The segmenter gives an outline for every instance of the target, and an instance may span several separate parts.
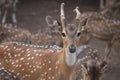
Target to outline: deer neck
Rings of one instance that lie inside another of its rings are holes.
[[[66,53],[65,49],[64,51],[63,49],[62,56],[60,58],[60,63],[59,67],[60,65],[59,69],[60,77],[59,75],[60,79],[61,80],[62,77],[62,80],[72,80],[72,74],[75,68],[76,61],[76,57],[74,57],[78,54],[75,53],[75,55],[69,55],[71,56],[67,55],[71,53]],[[71,59],[74,58],[74,65],[72,62],[72,66],[69,62],[70,60],[69,59],[73,60]],[[69,58],[67,61],[68,56]],[[58,58],[59,58],[59,57],[58,56]],[[66,78],[66,76],[67,76],[67,77]]]

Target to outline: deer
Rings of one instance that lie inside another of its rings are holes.
[[[112,45],[114,45],[117,40],[118,42],[120,38],[119,33],[120,35],[120,21],[118,20],[110,19],[109,17],[97,12],[88,12],[80,13],[78,5],[75,10],[74,8],[74,13],[75,11],[77,15],[80,15],[78,16],[77,17],[77,24],[75,23],[74,23],[75,25],[79,25],[80,31],[79,36],[80,34],[79,44],[78,42],[79,46],[81,45],[85,45],[89,44],[91,40],[95,38],[99,40],[103,41],[107,43],[105,50],[105,54],[108,54],[109,57],[109,53],[110,55]],[[54,19],[52,23],[52,20],[48,20],[49,24],[48,25],[50,26],[54,24],[58,24],[55,26],[58,26],[58,31],[59,29],[59,28],[61,25],[57,20],[55,21]],[[78,24],[79,22],[81,24]],[[50,24],[51,22],[52,24]]]
[[[75,71],[76,71],[76,79],[74,80],[100,80],[100,79],[105,73],[108,69],[106,68],[108,68],[107,64],[108,66],[108,61],[107,57],[100,57],[100,54],[98,50],[96,49],[90,48],[92,47],[88,47],[84,49],[81,53],[82,54],[86,55],[85,56],[81,58],[81,56],[77,56],[80,57],[77,59],[79,59],[77,63],[77,67]]]
[[[109,12],[112,12],[114,17],[116,14],[119,10],[120,3],[119,0],[100,0],[100,13],[105,14]],[[114,10],[114,11],[113,12],[113,10]]]
[[[12,20],[12,24],[15,26],[17,26],[16,12],[17,8],[16,10],[17,7],[16,6],[18,2],[18,0],[0,0],[0,22],[2,26],[4,26],[6,22],[6,18],[8,17],[8,13],[9,14],[13,15],[11,16]],[[11,12],[13,13],[10,13]]]
[[[29,38],[31,34],[32,33],[28,30],[16,27],[12,26],[3,26],[1,27],[0,28],[0,43],[12,41],[24,42],[25,43],[30,43]]]
[[[82,46],[82,44],[86,44],[88,45],[92,39],[93,40],[95,38],[102,41],[107,43],[105,50],[105,54],[108,55],[105,57],[109,56],[113,45],[115,44],[115,42],[120,40],[120,34],[119,36],[120,32],[120,22],[119,20],[115,20],[111,19],[106,16],[103,15],[99,13],[94,12],[96,13],[82,13],[79,17],[78,22],[80,22],[80,30],[81,28],[80,33],[80,40],[84,42],[81,43]],[[81,26],[81,22],[83,18],[84,22],[84,26]],[[81,14],[80,13],[79,9],[76,10],[77,14]],[[88,15],[86,17],[86,14],[90,14]]]
[[[0,67],[0,80],[21,80],[16,76],[17,75],[13,73],[6,69],[2,67]]]
[[[49,31],[44,31],[46,32],[39,31],[35,33],[31,34],[30,38],[29,39],[30,43],[29,41],[30,44],[39,45],[56,45],[62,47],[63,47],[62,38],[63,37],[61,37],[59,32],[54,32],[54,31],[49,29]],[[48,30],[48,29],[47,28],[47,30]]]
[[[82,64],[82,70],[83,80],[100,80],[100,79],[104,72],[105,67],[107,63],[105,61],[99,62],[93,59],[91,59]]]
[[[9,42],[1,43],[0,46],[0,60],[1,66],[16,74],[21,80],[49,80],[47,79],[54,80],[72,80],[73,76],[74,78],[73,73],[76,65],[77,59],[77,58],[79,47],[78,43],[79,43],[80,34],[78,25],[74,25],[73,23],[76,22],[76,24],[78,23],[77,22],[79,14],[76,15],[74,22],[70,24],[66,24],[65,21],[66,21],[64,13],[64,7],[65,3],[61,3],[60,8],[60,14],[61,26],[60,31],[63,42],[63,48],[59,49],[57,47],[57,49],[53,47],[42,47],[30,45],[25,44],[16,42]]]
[[[57,24],[59,23],[55,21],[58,21],[54,19],[50,16],[46,16],[46,19],[45,19],[49,27],[43,32],[44,31],[39,31],[35,33],[32,33],[28,30],[12,26],[12,25],[1,26],[0,29],[0,43],[5,42],[11,41],[15,41],[27,43],[37,45],[49,45],[47,46],[52,45],[57,45],[61,47],[63,47],[62,38],[60,35],[60,33],[58,29],[60,25],[61,24]],[[53,24],[54,22],[56,24]],[[51,23],[52,21],[53,23]]]
[[[60,33],[60,29],[59,31],[61,24],[55,19],[54,19],[50,16],[46,16],[45,20],[48,26],[47,29],[46,29],[43,31],[39,31],[33,34],[31,34],[30,38],[30,42],[31,44],[40,45],[57,45],[61,47],[63,47],[63,43],[62,38]]]

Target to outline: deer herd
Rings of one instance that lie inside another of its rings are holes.
[[[6,16],[8,12],[7,9],[12,8],[13,13],[12,14],[13,25],[17,25],[16,15],[15,10],[16,12],[16,6],[17,0],[0,0],[0,8],[1,12],[0,17],[1,15],[0,38],[0,80],[100,80],[101,76],[104,72],[105,68],[109,63],[107,61],[108,57],[112,51],[111,50],[117,41],[119,46],[120,44],[120,21],[111,19],[102,14],[106,12],[92,12],[80,13],[78,5],[73,11],[76,15],[76,16],[71,23],[66,22],[68,21],[65,16],[64,9],[65,3],[61,3],[60,8],[60,22],[50,16],[46,16],[45,20],[49,27],[46,31],[33,34],[30,31],[9,25],[8,26],[4,25],[6,20]],[[92,58],[92,57],[95,52],[89,45],[90,41],[94,39],[94,38],[106,42],[105,52],[104,50],[103,54],[105,54],[105,56],[103,60],[99,61],[98,59]],[[84,53],[90,53],[90,55],[85,56],[82,58],[78,57],[87,49],[88,49],[89,47],[90,51]],[[120,50],[116,53],[120,54]],[[77,74],[77,71],[81,71],[79,72]]]

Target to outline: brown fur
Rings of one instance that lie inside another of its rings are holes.
[[[11,41],[15,41],[22,42],[29,43],[29,37],[31,34],[29,31],[24,29],[18,28],[11,26],[4,26],[0,27],[0,43],[5,42]]]
[[[79,27],[72,24],[71,22],[71,24],[74,29],[72,33],[67,33],[71,31],[66,27],[71,27],[66,25],[65,26],[61,26],[61,31],[60,31],[63,42],[63,48],[61,49],[54,49],[57,47],[51,46],[44,46],[28,45],[21,43],[12,42],[4,43],[0,44],[0,58],[1,66],[6,68],[10,70],[10,71],[15,73],[21,80],[45,80],[43,79],[48,80],[48,79],[57,80],[72,80],[74,76],[72,74],[74,71],[76,65],[77,59],[77,55],[79,47],[78,42],[79,44],[79,39],[80,35],[78,35]],[[63,6],[63,3],[60,5]]]
[[[107,42],[107,46],[105,50],[106,50],[105,53],[106,55],[107,53],[107,57],[109,55],[112,45],[117,41],[115,40],[119,40],[120,38],[120,34],[119,36],[120,32],[120,21],[113,20],[109,18],[98,13],[83,13],[82,15],[81,13],[81,18],[80,18],[81,20],[87,17],[88,17],[88,22],[86,26],[80,28],[84,30],[81,30],[81,36],[83,35],[84,37],[79,40],[83,39],[86,41],[82,43],[84,43],[88,44],[90,40],[93,40],[91,39],[96,38],[102,41],[106,41]],[[88,14],[90,15],[87,15]]]

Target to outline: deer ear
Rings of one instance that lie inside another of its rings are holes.
[[[50,16],[46,16],[46,21],[48,26],[52,27],[55,26],[59,26],[61,24],[56,20],[54,19]]]
[[[50,16],[46,16],[46,20],[45,18],[47,25],[48,25],[50,29],[58,30],[62,27],[60,27],[60,23],[55,19],[54,19]]]
[[[81,28],[82,26],[81,30],[85,30],[85,27],[88,23],[88,18],[85,18],[85,19],[81,21]]]

